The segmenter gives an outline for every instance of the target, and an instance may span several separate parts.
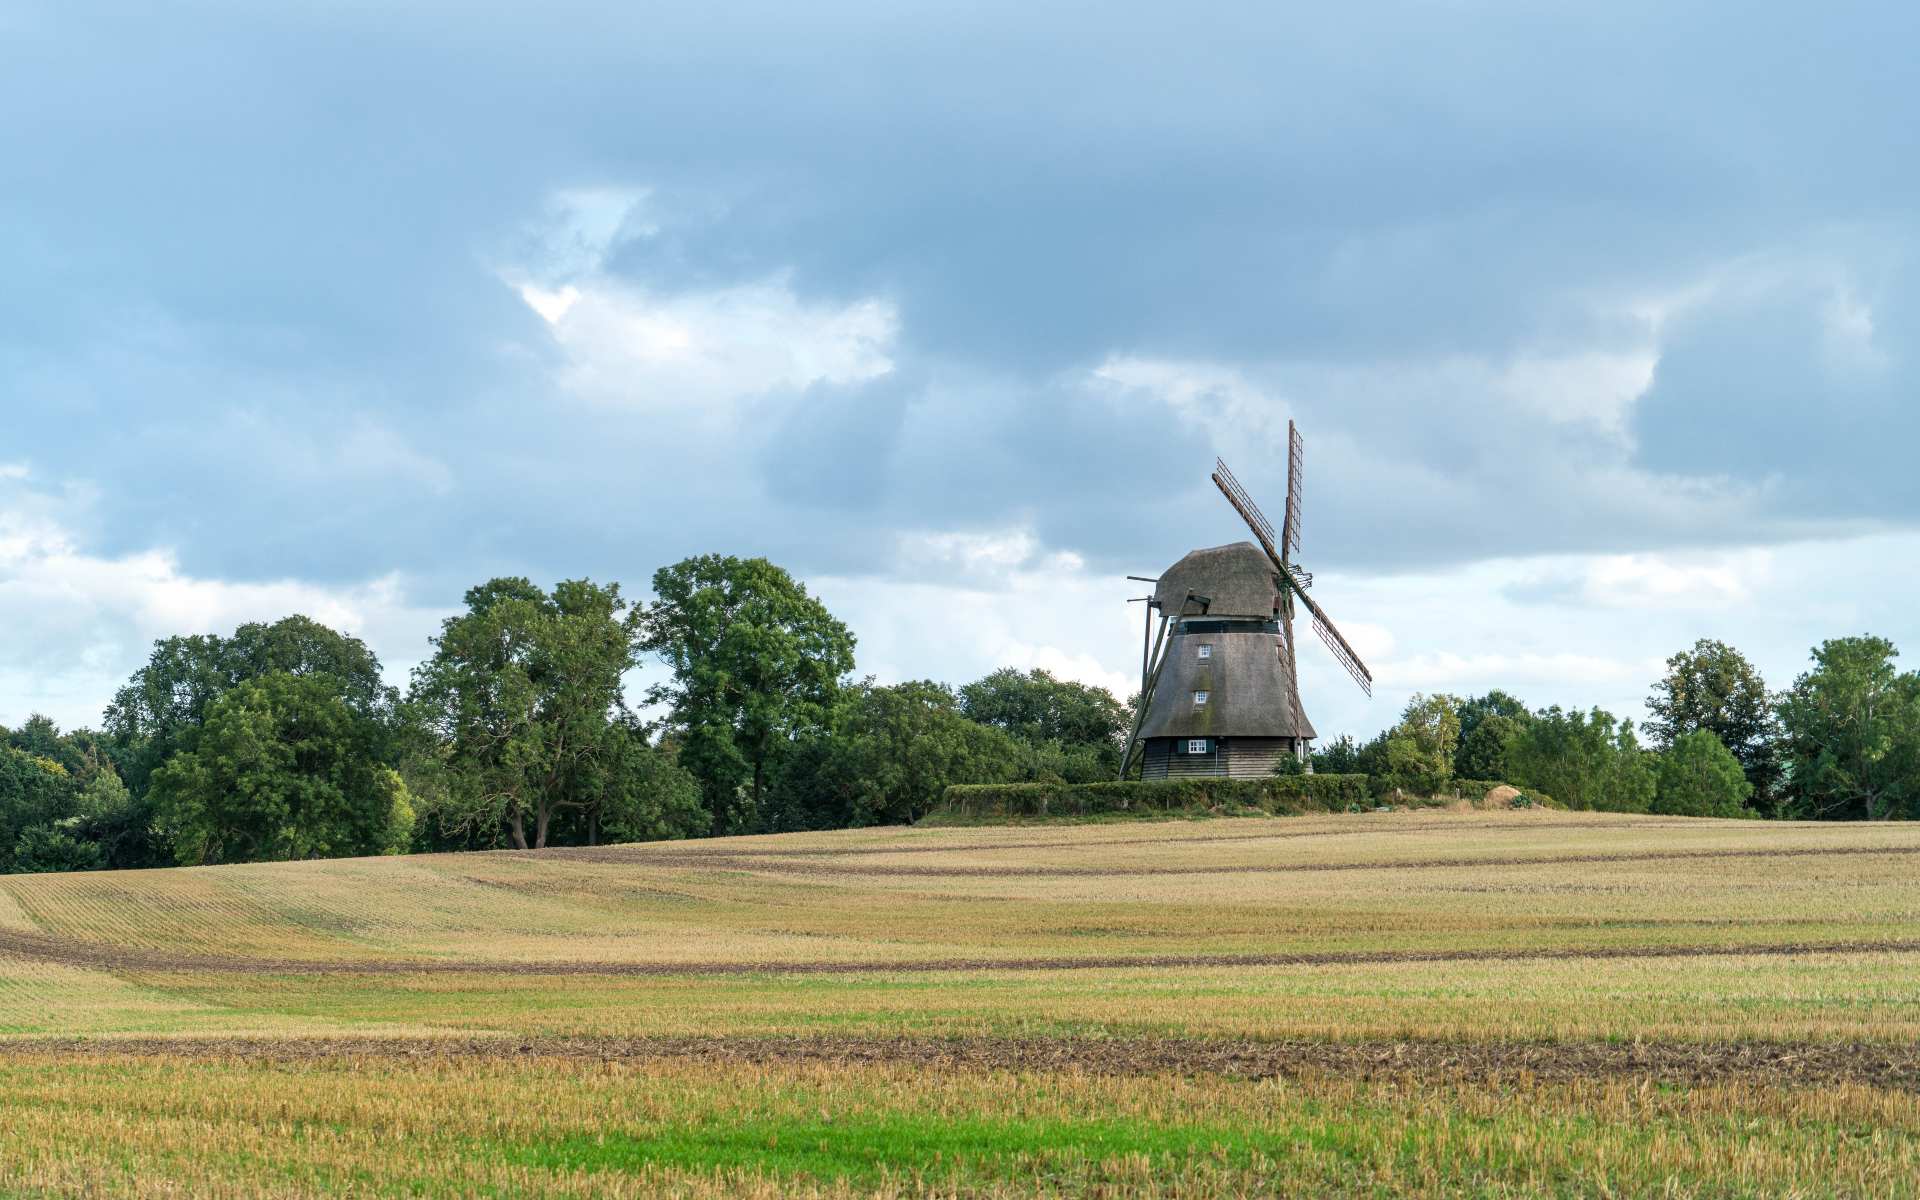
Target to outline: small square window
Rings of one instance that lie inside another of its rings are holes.
[[[1195,706],[1204,706],[1208,702],[1209,694],[1207,691],[1201,690],[1193,692],[1193,702]]]
[[[1213,648],[1211,644],[1200,644],[1198,647],[1198,658],[1201,660],[1206,660],[1211,658]]]
[[[1207,753],[1207,741],[1204,739],[1193,739],[1188,741],[1187,750],[1188,754],[1203,754]]]

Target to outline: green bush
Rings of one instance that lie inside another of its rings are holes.
[[[1311,812],[1345,811],[1348,805],[1368,800],[1367,776],[1318,774],[1247,779],[1206,778],[1081,784],[1045,783],[954,785],[947,789],[938,815],[968,817],[1058,817],[1216,810],[1258,811],[1282,815]]]
[[[1736,758],[1712,731],[1703,729],[1679,737],[1668,751],[1660,756],[1658,771],[1658,789],[1651,811],[1664,815],[1729,818],[1750,815],[1745,805],[1753,790]]]

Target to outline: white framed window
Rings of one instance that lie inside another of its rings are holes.
[[[1202,643],[1198,645],[1197,652],[1198,659],[1203,660],[1207,660],[1211,658],[1213,648],[1211,644]]]
[[[1193,702],[1196,707],[1205,706],[1209,698],[1209,692],[1202,690],[1198,690],[1193,693]]]
[[[1204,739],[1190,739],[1187,744],[1187,752],[1191,755],[1207,754],[1207,748],[1208,742]]]

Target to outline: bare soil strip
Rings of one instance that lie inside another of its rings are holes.
[[[1920,1046],[1909,1044],[1799,1042],[1429,1041],[1236,1041],[1174,1038],[1140,1039],[879,1038],[802,1035],[798,1037],[630,1038],[435,1038],[427,1037],[28,1039],[0,1041],[0,1057],[151,1057],[274,1062],[462,1059],[628,1063],[675,1061],[754,1064],[899,1065],[932,1070],[999,1070],[1127,1075],[1179,1074],[1251,1079],[1318,1075],[1361,1079],[1514,1080],[1575,1081],[1626,1077],[1692,1085],[1737,1081],[1792,1087],[1853,1084],[1920,1092]]]
[[[1144,836],[1125,838],[1057,838],[1051,841],[945,842],[936,845],[826,846],[797,849],[743,848],[725,845],[726,839],[707,839],[716,844],[710,848],[678,844],[655,852],[672,857],[802,859],[872,856],[979,853],[1006,850],[1078,850],[1084,847],[1128,846],[1155,847],[1336,837],[1367,837],[1429,833],[1450,829],[1449,818],[1438,817],[1384,828],[1366,826],[1179,836]],[[1564,821],[1553,823],[1551,830],[1585,829],[1634,830],[1698,827],[1690,819],[1645,821]],[[637,845],[631,849],[612,847],[557,847],[539,851],[511,852],[514,856],[576,857],[608,850],[622,856],[648,853]],[[1474,830],[1539,830],[1544,826],[1538,821],[1478,822]],[[1189,828],[1190,824],[1171,822],[1144,823],[1136,828]]]
[[[1426,870],[1491,867],[1562,866],[1651,862],[1857,856],[1920,856],[1920,845],[1901,846],[1781,847],[1758,849],[1636,851],[1544,856],[1462,857],[1351,862],[1244,864],[1201,866],[1084,867],[1076,866],[925,866],[861,865],[800,861],[749,852],[685,854],[609,848],[501,852],[515,858],[559,857],[593,863],[708,870],[735,870],[785,875],[929,878],[1108,878]]]
[[[1246,954],[794,961],[660,961],[310,960],[182,953],[71,939],[17,930],[0,930],[0,955],[109,972],[220,972],[244,974],[599,976],[836,975],[995,971],[1269,967],[1590,959],[1660,959],[1723,956],[1796,957],[1827,954],[1920,953],[1920,940],[1887,940],[1737,944],[1471,948]]]

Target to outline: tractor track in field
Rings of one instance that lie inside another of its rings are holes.
[[[533,961],[397,959],[312,960],[186,953],[60,937],[43,933],[0,929],[0,955],[107,972],[198,972],[240,974],[576,976],[614,977],[922,974],[941,972],[997,972],[1346,966],[1388,964],[1650,959],[1747,956],[1790,957],[1835,954],[1920,952],[1920,939],[1648,946],[1520,947],[1236,954],[980,957],[877,960],[727,961]]]
[[[918,1070],[996,1070],[1130,1076],[1172,1074],[1248,1079],[1311,1077],[1383,1080],[1572,1082],[1623,1079],[1692,1085],[1740,1082],[1777,1087],[1856,1085],[1920,1092],[1920,1045],[1885,1043],[1829,1042],[1426,1041],[1224,1040],[1185,1038],[891,1038],[813,1035],[758,1037],[244,1037],[34,1038],[0,1041],[0,1060],[43,1057],[62,1059],[148,1058],[259,1063],[458,1062],[590,1063],[598,1067],[655,1063],[909,1067]]]
[[[960,866],[860,865],[790,860],[784,857],[750,852],[655,853],[606,848],[498,852],[514,858],[563,858],[567,861],[675,869],[734,870],[797,876],[840,876],[912,878],[1122,878],[1425,870],[1495,867],[1556,866],[1788,858],[1920,855],[1920,845],[1898,846],[1774,847],[1755,849],[1678,849],[1536,856],[1460,857],[1342,862],[1115,867],[1055,866]]]
[[[1447,819],[1429,819],[1389,827],[1353,826],[1248,833],[1208,834],[1185,837],[1149,837],[953,843],[933,845],[864,846],[840,848],[816,847],[800,849],[741,849],[718,846],[711,849],[678,848],[663,852],[674,857],[793,859],[934,854],[981,853],[1008,850],[1054,850],[1120,846],[1148,848],[1337,837],[1408,836],[1449,830]],[[1663,821],[1563,821],[1552,824],[1552,830],[1586,829],[1635,830],[1690,828],[1683,819]],[[556,847],[538,851],[504,851],[515,856],[541,856],[572,857],[581,854],[632,854],[636,858],[650,851],[600,847]],[[1476,823],[1475,830],[1538,830],[1544,827],[1538,820]]]

